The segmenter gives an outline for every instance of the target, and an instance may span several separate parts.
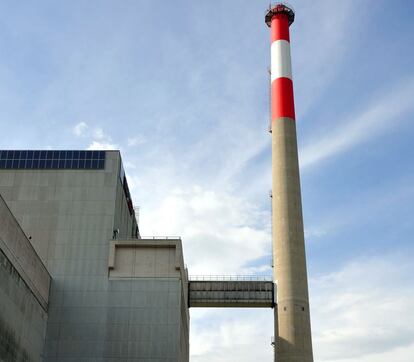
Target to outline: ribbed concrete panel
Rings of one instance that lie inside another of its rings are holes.
[[[41,362],[44,339],[46,334],[47,314],[51,277],[30,243],[19,224],[0,195],[0,361],[26,361]]]
[[[248,281],[244,280],[240,281],[189,281],[189,307],[241,307],[264,308],[271,308],[274,306],[275,294],[275,286],[273,282],[269,281]]]
[[[0,194],[0,248],[8,259],[12,262],[13,266],[18,272],[21,277],[29,288],[44,310],[47,310],[51,277],[42,260],[41,260],[19,224]]]

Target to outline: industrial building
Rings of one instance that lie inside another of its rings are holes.
[[[187,276],[183,261],[180,240],[141,240],[119,151],[9,151],[0,153],[1,237],[2,279],[0,314],[5,330],[2,340],[2,355],[5,360],[25,360],[25,355],[36,361],[74,360],[103,358],[126,359],[156,359],[170,361],[188,361],[188,315],[186,282]],[[33,324],[37,333],[32,330]]]
[[[271,119],[273,192],[272,204],[274,280],[229,279],[190,279],[184,261],[183,245],[180,238],[141,237],[127,180],[119,151],[42,150],[0,150],[0,361],[94,361],[189,362],[189,309],[196,307],[231,307],[274,308],[275,362],[313,362],[305,252],[290,55],[289,27],[294,21],[294,11],[285,5],[279,4],[269,8],[265,20],[271,31],[271,47],[272,115]]]
[[[273,307],[274,290],[272,281],[225,281],[203,280],[189,282],[183,258],[182,244],[180,238],[141,238],[119,151],[40,151],[0,150],[0,256],[1,260],[0,309],[1,331],[0,358],[5,361],[94,361],[99,360],[122,361],[169,361],[184,362],[189,360],[189,307],[216,307],[220,306]]]

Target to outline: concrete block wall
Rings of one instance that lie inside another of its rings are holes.
[[[47,323],[47,312],[51,277],[18,223],[4,201],[0,196],[0,361],[43,361],[43,349]]]
[[[9,260],[13,263],[13,267],[17,270],[21,277],[29,287],[44,309],[47,309],[51,279],[50,275],[43,262],[38,255],[17,220],[0,194],[0,248]]]
[[[47,313],[41,305],[6,255],[0,249],[0,360],[13,362],[16,361],[43,361],[43,350],[47,321]]]

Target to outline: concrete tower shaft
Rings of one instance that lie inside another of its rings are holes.
[[[272,206],[274,278],[278,287],[277,308],[275,318],[275,358],[279,362],[313,362],[306,262],[298,157],[290,50],[289,26],[294,22],[294,13],[292,9],[284,4],[277,4],[268,10],[265,21],[271,30],[271,120],[272,148]]]

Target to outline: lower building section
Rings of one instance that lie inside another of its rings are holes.
[[[45,354],[45,361],[92,361],[189,362],[189,317],[187,301],[187,275],[182,258],[181,239],[152,239],[109,240],[109,258],[106,262],[107,275],[103,277],[84,276],[80,278],[65,277],[64,282],[54,281],[52,285],[50,315],[47,331]]]
[[[127,279],[109,280],[105,291],[84,290],[83,292],[76,291],[63,293],[64,302],[62,307],[57,309],[51,308],[50,314],[59,314],[59,323],[49,324],[47,333],[45,361],[83,361],[87,360],[100,361],[149,361],[188,362],[186,343],[181,343],[181,335],[183,327],[181,321],[181,294],[182,290],[180,280],[174,279],[136,278],[138,279]]]

